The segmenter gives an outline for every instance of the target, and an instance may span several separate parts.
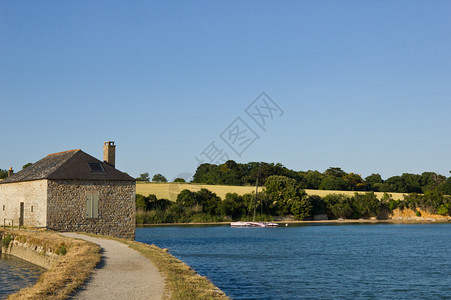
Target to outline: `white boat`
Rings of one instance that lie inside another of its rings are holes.
[[[277,223],[269,222],[250,222],[239,221],[235,222],[231,222],[230,226],[231,225],[233,227],[277,227],[278,225]]]
[[[243,221],[231,222],[231,227],[277,227],[278,225],[277,223],[269,222],[255,222],[256,212],[257,200],[258,188],[259,170],[258,173],[256,183],[256,191],[254,203],[254,212],[253,221],[251,222]],[[260,171],[260,167],[259,165],[259,169]]]

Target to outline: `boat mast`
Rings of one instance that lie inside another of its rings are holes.
[[[254,207],[253,222],[255,222],[256,214],[257,199],[258,189],[259,178],[260,168],[260,162],[258,166],[258,171],[256,181],[256,190],[254,202]]]

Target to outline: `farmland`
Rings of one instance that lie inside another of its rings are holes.
[[[255,192],[255,187],[251,186],[239,186],[217,185],[208,185],[185,183],[149,183],[137,182],[136,187],[136,193],[146,196],[153,193],[158,199],[167,199],[172,201],[176,200],[177,196],[182,190],[187,189],[194,192],[198,191],[203,188],[207,189],[216,194],[222,199],[224,199],[227,193],[236,193],[240,195]],[[329,194],[344,194],[349,196],[353,196],[355,192],[353,191],[340,191],[318,190],[305,190],[308,195],[317,195],[323,197]],[[393,198],[395,200],[403,200],[403,193],[389,193]],[[382,197],[384,193],[380,192],[375,192],[378,198]]]

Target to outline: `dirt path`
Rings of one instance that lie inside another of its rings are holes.
[[[62,233],[65,237],[77,238],[89,241],[98,244],[102,249],[102,261],[95,270],[91,278],[77,293],[72,299],[91,299],[95,300],[106,299],[110,300],[115,299],[162,299],[164,288],[164,280],[153,264],[138,252],[119,242],[91,237],[85,235],[73,233]]]

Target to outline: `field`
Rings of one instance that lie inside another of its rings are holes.
[[[255,192],[255,187],[249,186],[237,186],[215,185],[207,185],[184,183],[146,183],[138,182],[136,185],[136,193],[146,196],[150,194],[156,195],[158,199],[168,199],[175,202],[177,196],[182,190],[187,189],[193,191],[198,191],[203,188],[205,188],[215,193],[222,199],[224,199],[227,193],[236,193],[240,195]],[[354,195],[355,192],[351,191],[339,191],[317,190],[306,190],[307,194],[312,195],[318,195],[323,197],[329,194],[337,194]],[[390,193],[395,200],[403,200],[403,193]],[[385,194],[377,191],[376,195],[380,198]]]

